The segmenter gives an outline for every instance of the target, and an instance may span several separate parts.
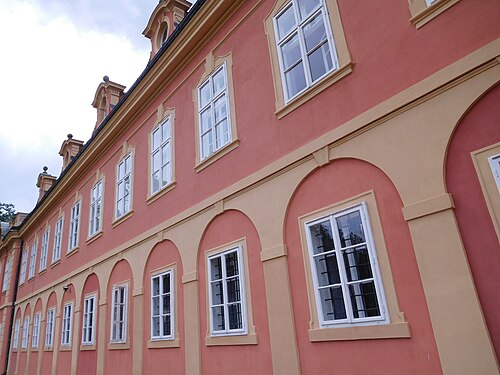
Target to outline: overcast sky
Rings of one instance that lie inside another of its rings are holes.
[[[159,0],[0,0],[0,202],[14,204],[17,211],[28,212],[34,208],[38,194],[35,180],[46,164],[49,173],[58,177],[63,162],[58,152],[68,133],[72,133],[75,139],[86,141],[90,138],[96,119],[96,111],[91,105],[96,89],[105,74],[113,81],[130,87],[146,66],[149,56],[149,41],[142,34],[150,15]]]

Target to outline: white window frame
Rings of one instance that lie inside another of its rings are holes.
[[[331,73],[339,68],[338,57],[332,30],[328,14],[328,9],[325,0],[319,0],[318,4],[304,20],[300,21],[299,14],[298,0],[291,0],[288,4],[273,17],[273,21],[275,32],[277,53],[279,62],[283,93],[285,100],[285,104],[291,101],[318,83]],[[327,41],[330,51],[330,57],[332,61],[332,68],[313,81],[308,57],[322,46],[315,46],[308,55],[305,42],[303,28],[318,14],[322,14],[323,23],[325,28]],[[293,38],[296,33],[298,37],[301,55],[300,60],[292,64],[286,71],[290,71],[302,62],[303,66],[305,82],[305,87],[301,90],[290,96],[288,91],[283,59],[281,50],[281,46]],[[277,19],[286,12],[292,6],[295,19],[295,28],[291,29],[288,33],[280,38]]]
[[[488,157],[488,161],[494,178],[499,192],[500,194],[500,154],[499,154]]]
[[[38,348],[39,343],[40,327],[41,317],[41,313],[37,313],[34,315],[33,324],[32,343],[32,348]]]
[[[27,265],[28,257],[28,249],[24,248],[21,260],[20,283],[21,284],[23,284],[26,280]]]
[[[104,186],[104,182],[102,178],[99,181],[95,183],[91,190],[90,197],[89,227],[89,238],[101,231],[102,225],[102,217]]]
[[[172,153],[173,155],[172,132],[172,117],[168,116],[152,130],[150,134],[151,152],[151,157],[150,161],[151,169],[151,195],[153,195],[160,191],[165,187],[171,184],[173,180],[173,160]],[[160,163],[159,169],[155,170],[154,167],[154,159],[156,155],[159,155]],[[155,148],[154,134],[158,132],[160,136],[159,143]],[[154,178],[155,174],[158,174],[158,188],[155,190]],[[166,167],[166,173],[165,177],[163,171]],[[164,155],[164,150],[167,150],[166,155]],[[166,132],[166,137],[163,136]]]
[[[36,261],[38,244],[38,240],[36,238],[33,243],[31,248],[30,261],[29,266],[28,279],[30,279],[34,277],[35,273]]]
[[[48,245],[49,244],[50,228],[47,228],[42,237],[41,255],[40,257],[39,272],[40,272],[46,269],[47,265]]]
[[[6,292],[8,288],[8,284],[11,273],[12,267],[12,260],[10,257],[6,262],[4,275],[2,288],[2,292]]]
[[[110,330],[110,343],[125,343],[127,340],[127,330],[128,326],[127,322],[128,316],[128,284],[123,284],[119,285],[114,285],[112,289],[111,321]],[[120,290],[123,290],[123,300],[117,300],[117,298],[120,294]],[[122,319],[118,319],[118,315],[121,308],[122,309],[121,313]],[[118,333],[121,332],[121,335]]]
[[[21,349],[27,349],[28,346],[29,332],[30,317],[28,315],[24,320],[22,332]]]
[[[115,219],[119,219],[131,211],[133,190],[132,177],[133,163],[132,152],[130,152],[120,160],[116,168],[116,188],[115,211]],[[129,189],[129,193],[125,196],[125,187],[128,183]],[[130,170],[127,172],[126,168],[127,164],[129,160]],[[120,169],[123,164],[124,175],[121,175]],[[120,191],[120,186],[124,186],[123,189],[123,195]],[[125,197],[128,197],[128,206],[126,203]],[[122,212],[119,215],[119,210],[121,208]]]
[[[69,240],[68,249],[68,253],[74,250],[78,247],[79,237],[80,222],[81,212],[81,201],[77,201],[71,208],[70,221]]]
[[[151,277],[151,308],[150,312],[151,334],[151,340],[173,340],[175,337],[174,333],[175,321],[174,322],[175,317],[174,294],[175,284],[174,273],[173,269],[169,269],[169,270],[156,274]],[[164,317],[170,316],[170,334],[165,334],[162,322]],[[163,276],[168,275],[169,279],[170,289],[165,293],[163,293]],[[160,331],[159,335],[155,335],[154,330],[154,326],[153,319],[155,318],[159,319],[160,325]],[[165,299],[169,298],[170,309],[170,313],[163,313],[162,308]],[[154,282],[157,278],[159,281],[158,295],[153,295],[154,287]],[[158,297],[158,314],[154,314],[154,299]]]
[[[247,301],[246,303],[245,278],[245,268],[242,247],[240,246],[236,246],[229,249],[214,254],[207,257],[207,270],[208,281],[207,281],[209,300],[209,307],[210,329],[211,336],[220,336],[243,335],[248,334]],[[231,329],[229,327],[229,317],[228,306],[229,306],[227,289],[228,289],[226,264],[224,261],[226,255],[231,253],[236,253],[238,260],[238,270],[239,286],[241,310],[241,328]],[[215,330],[214,326],[213,309],[222,306],[224,314],[224,329]],[[222,303],[216,304],[213,303],[213,297],[212,284],[218,282],[222,282],[223,294],[223,299]],[[217,258],[221,258],[221,279],[212,280],[213,278],[211,266],[210,262]]]
[[[46,324],[45,341],[45,345],[48,349],[49,348],[53,347],[54,340],[55,318],[55,308],[50,308],[52,309],[48,309],[47,314]]]
[[[63,310],[63,315],[61,331],[61,346],[71,346],[72,331],[73,309],[73,303],[71,302],[65,304]]]
[[[61,256],[62,239],[63,233],[64,217],[60,217],[56,223],[55,225],[54,232],[54,244],[52,256],[52,263],[56,262],[56,261],[60,260]]]
[[[361,202],[360,204],[341,210],[333,212],[329,214],[305,223],[305,230],[307,241],[310,266],[313,279],[313,283],[318,316],[321,327],[358,326],[389,323],[389,316],[380,271],[378,264],[374,239],[371,228],[366,202]],[[362,317],[355,318],[352,309],[350,293],[348,289],[349,284],[360,284],[361,282],[357,280],[349,282],[346,274],[343,256],[338,256],[343,251],[366,245],[367,252],[370,259],[370,265],[372,277],[361,279],[365,281],[372,281],[375,289],[377,302],[380,316]],[[328,286],[320,287],[318,281],[318,274],[314,256],[318,256],[334,252],[340,279],[340,283],[329,284],[335,285],[339,284],[341,289],[346,317],[345,319],[337,319],[325,320],[323,310],[322,300],[319,292],[320,288],[328,288]],[[350,214],[355,212],[359,212],[365,238],[364,242],[342,248],[339,236],[339,229],[336,223],[336,218]],[[313,244],[310,229],[313,225],[329,221],[332,233],[335,250],[314,254]]]
[[[12,345],[13,349],[18,349],[19,342],[20,324],[20,319],[17,319],[15,322],[14,328]]]
[[[97,297],[94,293],[94,295],[89,296],[84,299],[82,321],[82,345],[93,345],[95,342],[95,331],[96,313],[97,309],[96,308]]]

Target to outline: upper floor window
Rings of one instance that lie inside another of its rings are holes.
[[[95,327],[96,311],[96,295],[85,298],[84,303],[83,315],[82,330],[82,345],[90,345],[94,344]]]
[[[12,260],[9,258],[6,262],[4,275],[2,288],[2,292],[3,292],[7,291],[8,287],[9,279],[11,274],[12,266]]]
[[[72,345],[71,344],[72,319],[73,315],[73,303],[69,303],[64,305],[63,316],[62,326],[61,345],[66,346]]]
[[[68,252],[74,250],[78,245],[79,236],[80,216],[80,209],[81,203],[79,200],[71,209],[70,225],[69,238],[69,243]]]
[[[131,207],[132,181],[132,154],[128,153],[118,164],[117,169],[116,203],[116,207],[115,218],[117,219],[121,217],[130,211]]]
[[[205,159],[225,145],[231,142],[232,138],[231,129],[231,118],[229,109],[228,96],[227,67],[225,63],[215,70],[198,88],[198,105],[200,144],[200,160]]]
[[[488,159],[494,178],[499,192],[500,194],[500,154],[489,157]]]
[[[20,319],[17,319],[15,323],[13,335],[12,347],[15,349],[19,348],[18,347],[19,336],[20,326]]]
[[[21,260],[20,280],[20,284],[24,283],[26,279],[27,264],[28,258],[28,249],[24,249],[23,252]]]
[[[153,276],[151,280],[151,337],[154,340],[169,339],[174,339],[174,297],[173,293],[174,281],[174,275],[172,270]]]
[[[366,205],[363,203],[354,207],[305,223],[314,288],[319,318],[320,326],[325,327],[334,325],[371,324],[388,322],[386,315],[385,301],[381,289],[381,283],[377,260],[367,212]]]
[[[39,271],[42,271],[46,269],[47,262],[48,248],[50,230],[51,229],[47,228],[44,233],[42,239],[41,254],[39,267]]]
[[[52,262],[55,262],[60,259],[61,253],[62,238],[63,226],[64,219],[62,216],[56,223],[54,233],[54,246],[52,256]]]
[[[103,180],[99,180],[93,187],[91,191],[90,213],[89,232],[89,237],[91,237],[97,233],[101,230],[102,222],[102,207],[103,185]]]
[[[410,22],[414,24],[417,29],[421,27],[433,19],[452,6],[456,4],[460,0],[408,0],[411,16]]]
[[[33,277],[34,277],[35,272],[36,260],[37,254],[37,250],[38,240],[34,240],[31,250],[29,267],[28,278],[29,279]]]
[[[30,317],[28,316],[29,317],[25,317],[23,326],[22,335],[21,349],[26,349],[28,346],[28,336],[29,331]]]
[[[154,194],[172,182],[172,144],[171,137],[172,131],[171,116],[169,116],[152,131],[151,136],[151,194]]]
[[[33,324],[32,343],[32,348],[38,348],[39,342],[40,327],[41,317],[41,313],[36,313],[33,320]]]
[[[54,329],[55,309],[53,308],[47,311],[46,327],[45,338],[45,346],[50,349],[53,345]]]
[[[128,288],[126,284],[124,285],[114,286],[112,292],[112,299],[111,332],[111,342],[115,342],[119,343],[126,342],[127,338],[126,334],[127,326],[127,310],[128,292]]]

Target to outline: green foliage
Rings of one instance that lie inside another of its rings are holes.
[[[10,203],[4,203],[0,202],[0,221],[6,222],[10,222],[15,216],[16,213],[14,205]]]

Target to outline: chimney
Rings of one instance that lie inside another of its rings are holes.
[[[67,134],[68,139],[64,141],[60,149],[59,154],[63,157],[63,161],[62,170],[63,171],[71,161],[79,152],[83,146],[84,142],[82,141],[73,139],[73,134]]]
[[[111,81],[108,76],[103,76],[103,82],[100,83],[96,91],[92,105],[97,111],[97,118],[94,130],[95,131],[109,113],[113,110],[116,105],[124,95],[125,86],[119,84]]]
[[[36,186],[39,188],[39,194],[38,198],[37,203],[41,200],[46,193],[52,186],[56,180],[56,177],[48,174],[47,172],[48,168],[49,167],[45,166],[43,168],[43,172],[38,175]]]

